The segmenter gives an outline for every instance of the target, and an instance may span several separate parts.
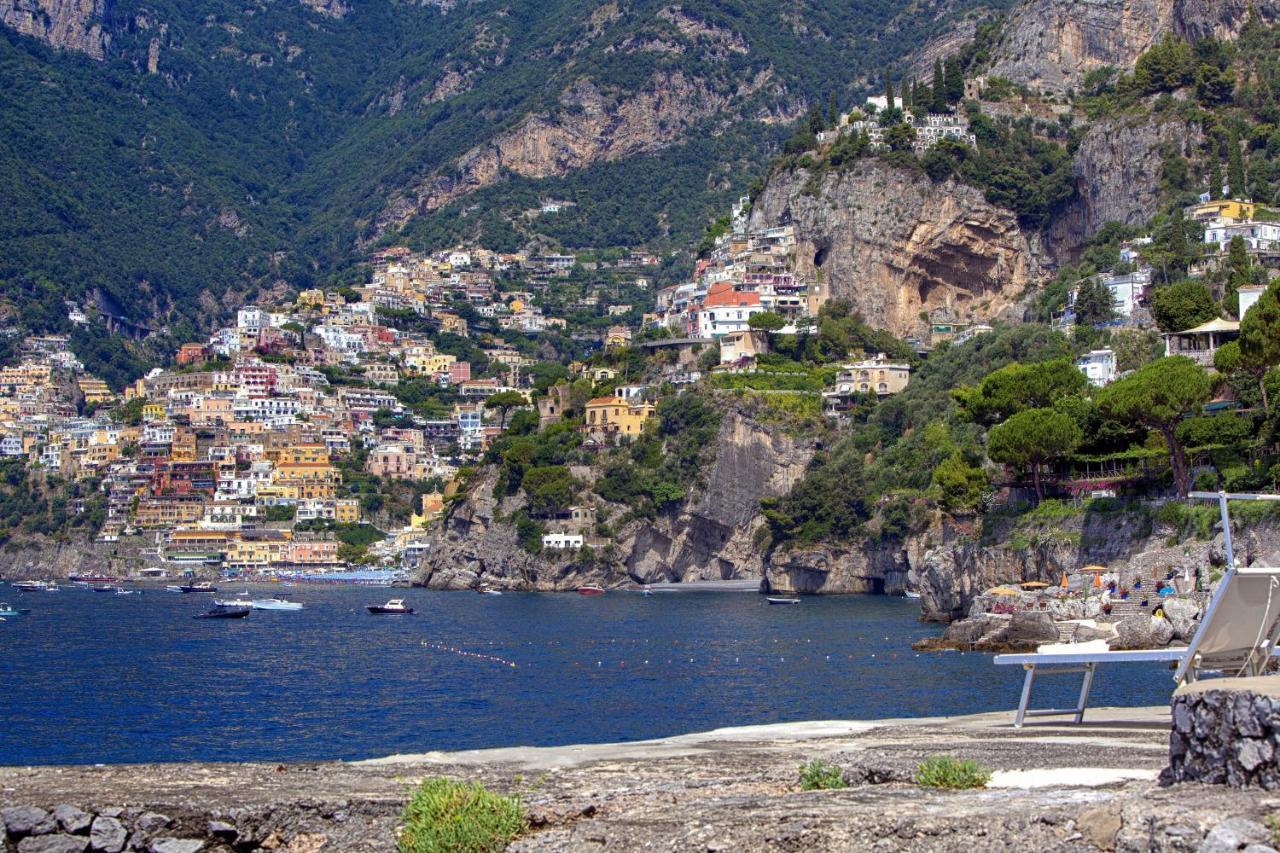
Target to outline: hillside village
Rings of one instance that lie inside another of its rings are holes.
[[[248,575],[325,573],[360,565],[415,568],[439,536],[438,519],[469,498],[478,475],[497,466],[495,493],[525,501],[508,519],[525,550],[564,560],[609,549],[618,524],[670,510],[701,490],[707,447],[676,450],[693,423],[707,441],[725,406],[805,442],[915,443],[911,424],[884,429],[882,419],[943,394],[961,402],[945,443],[958,487],[931,467],[922,480],[895,473],[853,513],[858,531],[883,529],[889,508],[902,498],[954,512],[1018,498],[1034,480],[1035,501],[1056,481],[1102,497],[1172,476],[1177,491],[1203,479],[1260,485],[1272,478],[1263,444],[1205,464],[1202,435],[1182,435],[1199,418],[1205,434],[1269,416],[1269,351],[1241,331],[1251,313],[1272,323],[1267,285],[1280,267],[1280,213],[1228,187],[1216,171],[1195,187],[1198,200],[1152,216],[1148,227],[1109,227],[1092,240],[1085,265],[1064,268],[1023,299],[1021,322],[1044,328],[1044,364],[1065,354],[1085,391],[1056,375],[1051,381],[1084,408],[1064,413],[1037,397],[992,412],[964,401],[993,389],[1018,360],[1006,357],[965,381],[937,386],[949,363],[1022,335],[1002,317],[922,312],[917,333],[902,339],[865,325],[840,296],[858,283],[831,280],[799,254],[806,235],[791,220],[752,225],[753,195],[743,196],[709,228],[689,276],[661,284],[665,259],[641,249],[560,250],[548,245],[507,253],[468,243],[430,252],[401,246],[373,249],[345,284],[289,292],[282,301],[240,307],[232,324],[178,347],[168,364],[114,390],[84,368],[67,335],[33,335],[13,342],[14,358],[0,370],[0,452],[15,484],[46,497],[44,519],[24,532],[56,537],[89,533],[100,543],[146,542],[170,569]],[[949,63],[930,86],[904,82],[844,113],[814,111],[787,146],[780,168],[827,169],[867,156],[928,171],[944,157],[960,162],[987,144],[991,118],[1009,105],[986,97],[1000,80],[957,80]],[[1212,391],[1180,402],[1175,423],[1119,431],[1107,388],[1177,361],[1160,356],[1186,356]],[[1004,420],[1024,412],[1075,423],[1031,456],[990,447]],[[766,505],[771,548],[809,540],[834,522],[817,508],[817,526]],[[824,471],[817,460],[805,480],[772,501],[795,504]],[[547,198],[534,211],[540,218],[562,215],[574,202]],[[69,302],[68,321],[88,325],[94,307]],[[1218,150],[1238,188],[1245,185],[1237,161]],[[991,430],[985,440],[966,421]],[[1024,90],[1023,104],[1044,104]]]

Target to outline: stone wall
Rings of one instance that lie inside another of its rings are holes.
[[[1266,676],[1259,678],[1210,680],[1181,688],[1175,696],[1172,707],[1173,725],[1170,737],[1170,764],[1165,776],[1173,782],[1191,781],[1212,784],[1223,784],[1234,788],[1259,787],[1269,790],[1280,789],[1280,678]]]

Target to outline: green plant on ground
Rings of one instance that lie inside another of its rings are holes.
[[[799,771],[801,789],[805,791],[842,789],[848,786],[843,777],[843,772],[839,766],[821,760],[815,759],[800,766]]]
[[[501,850],[524,831],[527,825],[523,807],[518,798],[499,795],[478,784],[471,784],[438,777],[424,780],[406,806],[402,815],[404,825],[398,840],[398,850],[405,853],[486,853]]]
[[[972,760],[962,760],[946,755],[935,755],[926,759],[918,765],[915,778],[917,784],[927,787],[955,789],[984,788],[992,777],[992,770]]]

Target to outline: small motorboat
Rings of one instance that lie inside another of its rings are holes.
[[[253,602],[246,598],[236,598],[232,599],[214,599],[215,606],[220,607],[245,608],[253,609]]]
[[[47,582],[39,580],[31,580],[27,581],[15,581],[12,585],[20,591],[27,592],[33,592],[44,591],[49,585]]]
[[[251,611],[252,607],[229,606],[215,603],[214,607],[202,614],[198,614],[193,618],[200,619],[241,619],[247,617]]]
[[[93,592],[104,593],[114,593],[117,588],[112,585],[107,584],[103,585],[97,585],[93,587]]]
[[[55,593],[61,591],[61,588],[55,584],[49,583],[40,591],[46,592],[50,592]]]
[[[585,596],[597,596],[602,595],[606,592],[603,588],[593,585],[587,585],[578,588],[577,590],[578,594]]]
[[[477,592],[482,595],[502,595],[501,591],[485,586],[477,588]]]
[[[383,605],[370,605],[366,607],[369,613],[376,615],[412,615],[414,612],[414,608],[407,606],[403,599],[392,599]]]
[[[217,587],[207,582],[200,582],[192,584],[179,586],[179,591],[183,593],[190,594],[194,593],[201,594],[213,594],[218,592]]]
[[[253,609],[258,610],[285,611],[295,611],[303,609],[303,604],[299,602],[295,602],[277,598],[270,598],[268,599],[258,599],[252,600],[251,605]]]
[[[904,592],[904,597],[911,599],[920,599],[922,595],[918,592],[908,590]]]
[[[165,587],[165,591],[171,593],[182,593],[183,591],[181,587],[176,585],[168,585]]]
[[[28,608],[15,608],[6,603],[0,603],[0,617],[7,617],[29,615],[32,611]]]
[[[797,605],[801,603],[801,599],[797,598],[781,597],[767,597],[766,600],[769,605]]]
[[[114,592],[114,595],[120,596],[135,595],[142,595],[142,590],[136,590],[126,589],[122,587],[117,587]]]

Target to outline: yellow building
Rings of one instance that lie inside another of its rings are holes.
[[[92,404],[109,402],[116,398],[114,394],[103,380],[88,376],[81,376],[78,381],[78,387],[86,403]]]
[[[319,289],[307,289],[299,292],[296,303],[298,308],[321,309],[325,304],[325,294],[323,290]]]
[[[449,366],[456,361],[456,356],[434,352],[418,352],[416,353],[406,353],[404,360],[405,367],[409,370],[418,373],[430,375],[438,374],[449,370]]]
[[[633,439],[641,434],[646,424],[656,413],[656,407],[649,403],[634,403],[617,396],[606,396],[590,400],[586,405],[585,423],[582,429],[589,440],[602,441],[614,436],[626,440]]]
[[[164,420],[167,415],[166,405],[159,403],[149,403],[143,406],[142,412],[142,416],[145,421],[155,421]]]
[[[197,445],[196,436],[193,431],[181,428],[175,431],[170,452],[170,462],[197,462]]]
[[[272,482],[278,487],[287,487],[295,490],[296,499],[305,500],[329,500],[335,497],[337,485],[341,478],[340,473],[329,464],[302,463],[278,464],[273,472]]]
[[[329,451],[326,445],[317,443],[309,443],[293,445],[279,449],[276,461],[281,465],[322,465],[327,466],[330,461]]]
[[[352,524],[359,523],[360,519],[360,514],[359,501],[356,499],[339,499],[335,501],[334,521],[341,524]]]
[[[1230,221],[1250,221],[1255,218],[1259,205],[1250,201],[1246,201],[1231,199],[1222,199],[1204,202],[1188,207],[1185,212],[1187,218],[1200,222],[1205,222],[1217,219],[1222,219]]]
[[[422,495],[421,508],[421,514],[416,513],[412,514],[410,526],[414,528],[421,528],[442,515],[444,510],[444,495],[438,492],[433,492]]]

